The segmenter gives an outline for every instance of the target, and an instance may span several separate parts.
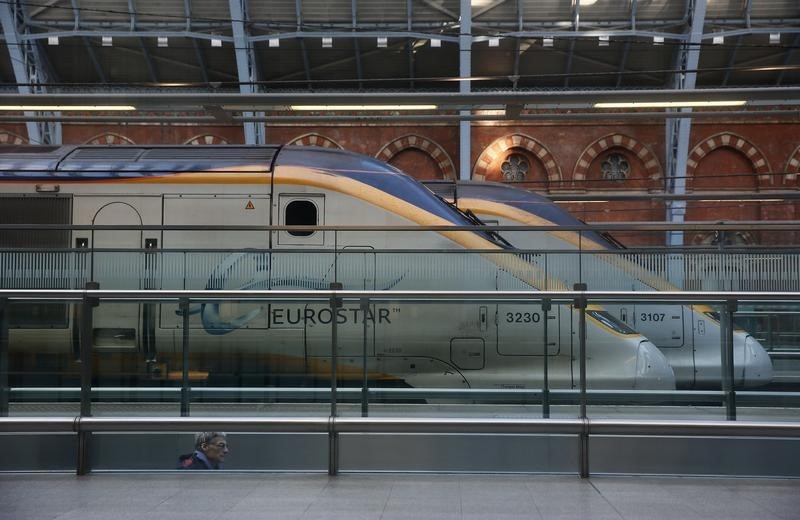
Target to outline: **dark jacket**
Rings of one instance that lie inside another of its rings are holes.
[[[201,451],[196,451],[190,454],[181,455],[178,460],[178,469],[197,469],[201,470],[216,469],[221,469],[221,466],[213,466]]]

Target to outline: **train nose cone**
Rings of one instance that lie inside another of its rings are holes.
[[[773,374],[773,369],[770,357],[764,348],[754,337],[747,335],[744,340],[744,348],[742,349],[744,357],[742,365],[743,369],[743,378],[742,385],[745,387],[756,387],[765,385],[771,382]]]
[[[674,390],[676,386],[675,376],[673,370],[665,356],[661,352],[652,342],[643,340],[640,343],[637,350],[636,365],[636,374],[634,388],[646,390]]]

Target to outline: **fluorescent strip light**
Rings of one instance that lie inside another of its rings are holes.
[[[294,111],[382,111],[405,110],[435,110],[439,107],[436,105],[291,105],[289,108]]]
[[[732,100],[730,101],[675,101],[653,102],[603,102],[593,104],[594,108],[669,108],[692,107],[711,107],[734,106],[741,106],[746,104],[747,100]]]
[[[110,105],[106,106],[92,105],[81,106],[79,105],[0,105],[0,111],[51,111],[55,112],[66,111],[134,111],[137,107],[125,105]]]

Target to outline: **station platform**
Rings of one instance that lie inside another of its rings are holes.
[[[437,519],[620,520],[797,520],[800,516],[800,479],[781,479],[594,476],[585,480],[573,475],[548,475],[348,473],[333,477],[318,473],[165,472],[161,473],[97,473],[80,477],[70,474],[40,473],[0,473],[0,520],[92,520],[97,519],[132,520],[144,519],[195,520],[314,519],[345,520]]]

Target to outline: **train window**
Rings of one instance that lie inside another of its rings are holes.
[[[598,321],[602,324],[616,332],[622,334],[630,335],[631,334],[638,334],[637,332],[610,314],[606,311],[588,310],[585,312],[590,316]]]
[[[716,322],[721,324],[721,317],[719,312],[715,311],[706,311],[704,314]],[[734,330],[742,332],[746,331],[745,327],[742,324],[740,319],[735,316],[734,315],[733,320]]]
[[[317,206],[312,202],[308,200],[295,200],[288,203],[285,209],[285,225],[290,226],[316,226],[318,223],[318,217]],[[314,231],[312,230],[291,230],[287,232],[291,235],[300,237],[313,235]]]

